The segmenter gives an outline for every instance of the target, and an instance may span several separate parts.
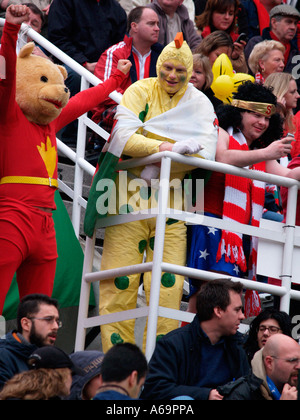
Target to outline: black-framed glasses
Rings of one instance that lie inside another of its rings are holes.
[[[258,327],[258,331],[263,333],[267,330],[268,330],[270,334],[277,334],[281,329],[281,328],[274,326],[270,326],[268,327],[264,325],[262,325]]]
[[[34,320],[39,320],[44,321],[50,324],[57,323],[58,328],[61,328],[62,326],[62,321],[56,317],[54,316],[48,316],[44,317],[31,317],[27,319]]]

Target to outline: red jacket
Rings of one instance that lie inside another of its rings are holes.
[[[133,83],[140,79],[134,56],[132,50],[133,39],[125,35],[123,41],[108,48],[101,56],[97,63],[94,73],[99,79],[103,81],[107,80],[117,67],[118,61],[121,59],[128,59],[133,63],[130,71],[125,78],[122,83],[117,89],[122,95],[126,89]],[[147,67],[144,77],[156,77],[156,65],[157,59],[164,47],[160,44],[157,43],[152,45],[148,62],[146,63]],[[116,102],[109,98],[108,98],[93,109],[93,120],[97,123],[102,120],[102,114],[108,107],[116,106]]]

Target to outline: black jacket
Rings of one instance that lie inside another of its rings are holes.
[[[262,395],[260,386],[261,387],[263,380],[257,377],[251,372],[248,376],[242,377],[235,381],[233,381],[225,385],[218,387],[217,390],[220,394],[224,396],[223,400],[256,400],[260,401],[261,400],[265,400]]]
[[[21,342],[17,341],[16,336],[17,332],[10,332],[4,337],[6,338],[0,340],[0,389],[4,386],[5,382],[16,374],[25,371],[29,369],[27,362],[27,360],[32,353],[36,350],[37,346],[26,342],[21,337]]]
[[[54,0],[49,11],[48,22],[48,40],[80,64],[87,62],[97,62],[101,54],[109,47],[123,40],[126,31],[127,21],[127,17],[126,13],[116,0],[102,0],[99,2],[96,0]]]
[[[200,324],[197,314],[192,323],[169,333],[158,341],[149,365],[149,372],[147,376],[143,392],[141,396],[142,399],[171,399],[175,397],[185,395],[197,400],[207,400],[211,389],[207,388],[202,388],[198,386],[201,360],[201,345],[204,339],[203,333],[201,331]],[[242,347],[242,335],[238,332],[236,335],[225,337],[225,344],[227,352],[227,360],[231,373],[232,378],[236,379],[249,373],[249,366],[246,354]]]

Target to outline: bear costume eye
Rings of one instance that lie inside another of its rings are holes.
[[[47,83],[48,82],[48,78],[46,76],[42,76],[40,79],[42,82]]]

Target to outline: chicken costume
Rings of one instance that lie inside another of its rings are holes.
[[[16,271],[20,298],[31,293],[44,293],[51,296],[55,274],[57,254],[55,233],[51,210],[55,210],[54,193],[58,186],[57,175],[57,155],[56,132],[69,123],[98,104],[121,83],[125,75],[118,70],[114,76],[106,82],[79,94],[69,101],[69,92],[63,83],[67,75],[62,66],[57,66],[48,60],[31,54],[34,44],[25,45],[16,59],[16,44],[20,26],[7,22],[4,27],[1,46],[1,54],[6,63],[5,76],[0,82],[0,286],[0,313],[2,313],[5,298]]]
[[[205,95],[187,83],[192,75],[193,63],[192,54],[185,41],[178,49],[173,40],[162,52],[157,61],[157,72],[159,76],[163,62],[175,59],[187,68],[187,76],[181,88],[172,97],[163,89],[160,77],[144,79],[133,84],[125,92],[116,115],[117,122],[112,133],[111,140],[108,144],[93,184],[92,193],[89,198],[85,224],[86,232],[91,236],[96,223],[96,210],[101,213],[101,196],[93,197],[93,192],[101,190],[102,170],[106,171],[113,156],[115,162],[121,157],[143,157],[159,152],[160,145],[165,141],[182,145],[193,138],[197,145],[197,151],[202,145],[202,150],[195,156],[214,160],[218,129],[215,123],[216,116],[212,105]],[[156,218],[152,218],[106,228],[101,266],[103,270],[142,263],[146,251],[146,262],[153,260]],[[115,173],[117,197],[116,209],[120,213],[129,213],[137,210],[157,208],[157,191],[145,185],[145,167],[130,169],[124,177],[124,172]],[[109,279],[100,283],[100,315],[136,308],[138,290],[140,283],[140,274]],[[186,227],[183,222],[167,218],[163,261],[184,266],[186,261]],[[184,277],[164,272],[161,279],[160,306],[179,310],[183,291]],[[134,342],[134,319],[111,324],[101,325],[103,351],[107,351],[113,344],[120,342]],[[158,337],[178,327],[178,320],[159,318],[157,332]],[[173,162],[171,169],[171,182],[176,179],[180,183],[191,167]],[[143,281],[147,301],[149,305],[151,273],[144,273]],[[178,198],[171,188],[170,197],[170,208],[178,208]],[[132,182],[136,183],[133,191]],[[124,178],[128,182],[124,186]]]

